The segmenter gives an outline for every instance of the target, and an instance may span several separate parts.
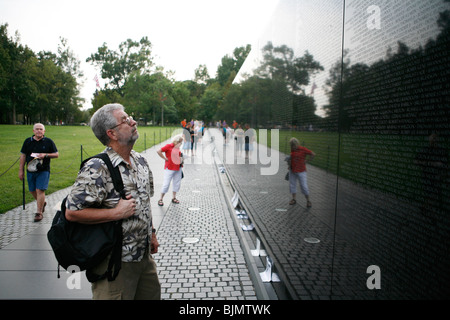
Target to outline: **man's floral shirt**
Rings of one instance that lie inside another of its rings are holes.
[[[123,235],[123,240],[122,261],[127,262],[131,262],[140,261],[149,245],[151,239],[152,225],[152,219],[150,199],[154,194],[153,176],[151,171],[145,158],[133,150],[130,155],[131,165],[112,149],[108,147],[104,150],[109,156],[114,167],[119,166],[126,194],[131,194],[136,201],[136,213],[128,219],[124,219],[122,223]],[[106,164],[100,158],[93,158],[88,160],[80,171],[76,180],[67,199],[66,205],[68,209],[76,211],[91,207],[114,208],[118,203],[120,199],[120,195],[114,188],[111,176]]]

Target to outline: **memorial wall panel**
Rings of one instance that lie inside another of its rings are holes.
[[[448,69],[449,65],[448,52],[448,14],[449,4],[443,1],[368,1],[354,0],[345,2],[343,71],[341,86],[342,99],[339,108],[339,130],[341,146],[337,195],[335,262],[334,275],[335,285],[345,297],[392,298],[449,298],[448,253],[449,220],[448,185],[448,145],[449,140]],[[340,242],[354,244],[357,255],[350,255]],[[353,278],[342,276],[347,274],[359,275]],[[354,256],[362,256],[363,260],[354,260]]]
[[[280,206],[290,200],[289,182],[282,180],[288,167],[282,160],[277,174],[264,177],[264,184],[271,187],[271,196],[260,197],[254,215],[256,221],[264,226],[267,249],[273,254],[293,299],[450,299],[450,216],[448,163],[450,142],[450,60],[449,56],[450,32],[450,2],[443,0],[349,0],[343,1],[281,0],[268,26],[256,43],[236,79],[228,99],[242,97],[240,103],[248,109],[232,114],[241,122],[249,122],[253,128],[279,130],[278,150],[282,159],[290,154],[290,138],[296,137],[300,144],[316,153],[315,158],[306,165],[312,207],[308,208],[299,189],[296,204],[287,206],[286,213],[275,213],[270,209],[273,202]],[[244,189],[246,181],[255,180],[255,168],[232,166],[238,177],[235,182]],[[304,240],[308,235],[320,241],[307,245]]]

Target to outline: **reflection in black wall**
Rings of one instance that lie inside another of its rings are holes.
[[[346,184],[339,181],[336,217],[336,260],[352,261],[338,245],[340,240],[358,243],[358,248],[371,263],[379,266],[383,275],[383,287],[373,296],[387,298],[438,298],[449,297],[449,262],[448,258],[449,220],[449,193],[446,184],[448,168],[449,123],[450,119],[448,57],[450,23],[448,11],[443,10],[444,1],[432,1],[428,3],[417,1],[395,1],[387,3],[382,1],[346,1],[345,38],[347,33],[352,34],[344,42],[345,52],[341,65],[342,79],[330,94],[339,96],[338,109],[330,109],[330,115],[336,112],[341,140],[340,175],[367,187],[364,202],[356,199],[350,200],[345,196],[349,189]],[[366,275],[351,280],[343,277],[335,286],[354,288],[363,281]],[[439,141],[425,153],[421,151],[428,143],[428,137],[433,134]],[[367,10],[369,16],[366,27],[361,28],[359,14]],[[385,56],[375,60],[370,50],[385,50]],[[349,271],[336,265],[335,276]],[[363,54],[354,54],[359,60],[353,64],[351,54],[365,49]],[[370,26],[374,18],[379,20],[379,29]],[[426,187],[431,183],[425,179],[433,179],[436,189]],[[355,234],[349,226],[363,229]],[[418,22],[413,20],[421,15],[427,18]],[[360,41],[354,40],[358,35],[366,37]],[[358,287],[363,296],[367,288]],[[351,295],[352,290],[343,290],[344,294]],[[387,20],[389,11],[394,22]],[[437,30],[434,35],[429,30]],[[396,49],[391,45],[396,42]],[[430,25],[433,16],[435,21]]]
[[[450,140],[450,56],[450,2],[445,0],[420,1],[384,0],[310,1],[290,0],[281,2],[267,31],[259,40],[260,48],[256,45],[224,102],[222,117],[250,123],[255,127],[280,128],[280,151],[288,153],[285,142],[293,135],[318,154],[311,166],[326,173],[323,183],[336,186],[323,192],[319,187],[314,196],[329,204],[314,207],[306,214],[326,222],[321,227],[332,231],[333,235],[323,252],[297,253],[315,261],[318,268],[326,271],[320,281],[328,284],[316,290],[318,278],[302,269],[294,275],[288,256],[284,267],[290,266],[286,279],[295,283],[296,298],[342,299],[435,299],[450,298],[450,199],[448,168]],[[290,208],[291,221],[296,221],[303,212]],[[289,192],[286,186],[278,186],[280,194]],[[310,254],[324,254],[322,261]],[[267,244],[279,248],[282,244]]]

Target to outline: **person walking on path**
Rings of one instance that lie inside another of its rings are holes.
[[[254,160],[253,155],[254,143],[256,139],[256,131],[252,128],[251,128],[249,124],[245,124],[245,131],[244,135],[245,147],[245,158]]]
[[[289,164],[289,177],[290,191],[292,198],[289,204],[292,205],[296,204],[297,182],[298,180],[300,184],[301,191],[304,195],[307,201],[307,208],[312,206],[311,202],[309,198],[309,190],[307,182],[306,162],[313,160],[316,154],[312,151],[302,146],[300,146],[299,141],[295,138],[290,138],[290,146],[291,150]]]
[[[197,139],[196,135],[196,131],[194,125],[191,125],[189,129],[191,137],[191,155],[194,156],[195,156],[196,150],[196,139]]]
[[[236,143],[237,152],[235,153],[239,156],[242,157],[243,146],[244,144],[245,135],[244,131],[241,126],[242,125],[238,125],[238,129],[235,131]]]
[[[34,219],[35,222],[40,222],[43,218],[43,214],[45,210],[46,203],[45,198],[45,191],[47,190],[50,176],[50,159],[54,159],[59,157],[59,154],[55,144],[51,139],[45,136],[45,126],[40,123],[36,123],[33,127],[33,136],[26,139],[22,145],[19,168],[19,179],[24,180],[24,171],[25,163],[27,163],[27,179],[29,191],[37,202],[37,207]]]
[[[100,158],[93,158],[88,160],[80,171],[66,201],[66,216],[67,220],[80,223],[91,224],[122,220],[123,241],[122,246],[122,260],[120,272],[114,281],[109,281],[105,279],[97,281],[92,284],[93,298],[97,300],[134,299],[146,299],[157,300],[161,299],[161,289],[155,263],[151,254],[157,253],[159,245],[156,236],[156,231],[153,227],[150,199],[154,193],[153,176],[146,159],[141,155],[132,149],[139,136],[137,129],[137,122],[124,111],[124,107],[120,104],[108,104],[97,110],[92,117],[90,125],[95,135],[106,147],[104,151],[110,158],[113,166],[118,167],[121,174],[126,194],[126,199],[122,199],[114,187],[112,178],[107,166]],[[101,274],[107,269],[108,258],[92,269],[94,273]]]
[[[163,199],[166,193],[168,192],[171,181],[173,194],[172,203],[179,204],[179,201],[176,197],[177,192],[179,192],[181,186],[182,172],[182,155],[180,151],[180,147],[183,142],[183,137],[181,134],[173,137],[172,142],[159,149],[157,152],[160,157],[165,160],[164,171],[164,176],[160,199],[159,199],[158,203],[159,207],[164,205]]]
[[[183,147],[182,147],[185,153],[185,155],[189,155],[189,151],[190,151],[192,147],[191,138],[191,132],[190,123],[186,123],[188,124],[183,128],[183,136],[184,140]]]

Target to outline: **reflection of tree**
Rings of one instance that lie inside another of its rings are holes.
[[[341,132],[411,134],[427,134],[431,131],[445,129],[449,122],[448,94],[449,72],[448,52],[449,48],[450,11],[441,12],[438,22],[441,31],[435,40],[429,39],[425,46],[414,50],[410,49],[403,43],[399,41],[397,53],[392,54],[389,50],[386,58],[371,65],[359,64],[351,65],[346,52],[341,62],[336,63],[330,71],[330,76],[326,83],[328,87],[329,105],[325,107],[328,122],[331,128],[338,123]]]
[[[307,50],[302,57],[295,57],[293,50],[285,45],[274,47],[272,43],[268,42],[263,48],[263,61],[260,66],[256,70],[256,74],[261,77],[286,82],[288,89],[297,94],[304,94],[304,86],[308,85],[310,81],[310,77],[319,71],[322,71],[323,69],[319,62],[315,61],[312,55]]]
[[[315,122],[317,118],[314,113],[316,108],[313,98],[305,96],[305,87],[310,84],[310,80],[313,75],[323,69],[319,62],[315,61],[312,55],[307,52],[301,57],[295,57],[293,50],[285,45],[275,47],[269,41],[262,50],[263,54],[263,59],[259,67],[255,70],[254,75],[239,84],[233,84],[228,94],[218,113],[219,118],[235,119],[239,122],[249,122],[254,127],[280,124],[295,125],[307,125]]]
[[[218,67],[217,72],[217,79],[221,86],[224,87],[229,83],[233,81],[237,73],[240,69],[248,55],[251,49],[250,44],[245,47],[239,47],[234,49],[233,56],[226,55],[222,59],[222,64]]]

